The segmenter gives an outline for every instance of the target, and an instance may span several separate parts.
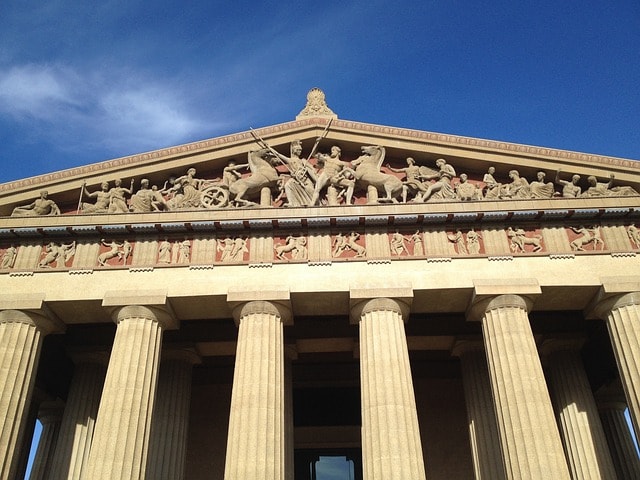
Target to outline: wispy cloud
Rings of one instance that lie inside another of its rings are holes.
[[[194,108],[190,108],[179,90],[179,86],[148,79],[142,73],[109,69],[81,73],[69,67],[56,65],[31,64],[16,66],[0,73],[0,115],[9,116],[48,137],[57,148],[64,149],[72,137],[75,150],[97,145],[110,150],[129,149],[133,152],[162,146],[192,138],[203,132],[220,126],[222,119],[209,118],[204,121]]]

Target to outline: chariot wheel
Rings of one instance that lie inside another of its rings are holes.
[[[204,189],[201,193],[201,204],[204,208],[211,209],[221,208],[227,206],[229,202],[229,191],[221,186],[211,186]]]

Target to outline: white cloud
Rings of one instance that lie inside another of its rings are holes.
[[[118,155],[156,148],[188,140],[221,124],[221,120],[211,119],[203,120],[195,110],[188,108],[178,87],[166,82],[150,81],[140,72],[122,71],[105,67],[99,71],[77,71],[68,67],[30,64],[13,67],[4,72],[0,70],[0,116],[8,116],[34,133],[47,138],[58,149],[80,151],[87,148],[96,147],[113,152]]]

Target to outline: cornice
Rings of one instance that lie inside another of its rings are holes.
[[[640,161],[564,150],[440,133],[336,119],[332,124],[332,129],[355,133],[359,132],[376,136],[417,141],[436,146],[449,146],[477,152],[487,152],[520,157],[562,161],[570,161],[602,168],[630,169],[640,171]],[[244,143],[253,143],[254,139],[250,131],[246,131],[114,159],[0,184],[0,193],[30,188],[36,188],[49,184],[98,173],[106,173],[133,166],[142,166],[150,162],[157,162],[186,156]],[[261,128],[254,131],[262,137],[270,139],[275,136],[298,133],[307,128],[324,128],[327,120],[323,117],[310,117],[298,120]]]

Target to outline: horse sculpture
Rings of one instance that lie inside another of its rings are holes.
[[[385,155],[385,148],[381,146],[361,146],[362,155],[351,163],[355,168],[355,175],[357,184],[367,189],[367,195],[370,203],[373,203],[370,193],[373,193],[371,187],[377,192],[382,191],[387,195],[378,201],[385,202],[392,202],[397,203],[397,198],[402,194],[402,181],[395,176],[381,172],[381,168]]]
[[[236,203],[246,205],[255,205],[256,203],[248,200],[243,197],[247,196],[252,197],[260,193],[263,188],[267,187],[271,188],[277,186],[278,173],[273,164],[274,155],[266,148],[249,152],[248,157],[248,165],[251,173],[248,177],[239,179],[229,186],[229,192]]]

